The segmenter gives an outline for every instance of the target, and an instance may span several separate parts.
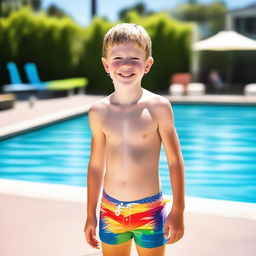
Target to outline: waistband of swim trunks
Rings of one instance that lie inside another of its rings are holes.
[[[117,204],[121,204],[121,203],[125,204],[129,204],[138,203],[138,204],[145,203],[149,203],[154,202],[158,200],[162,197],[162,191],[161,191],[157,194],[152,196],[141,199],[136,200],[132,201],[121,201],[114,198],[110,196],[103,190],[103,197],[112,202]]]

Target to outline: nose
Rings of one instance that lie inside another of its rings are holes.
[[[119,67],[121,71],[122,69],[122,72],[131,72],[129,71],[133,70],[133,65],[131,61],[129,60],[124,60],[120,63]]]
[[[130,59],[123,59],[121,63],[120,62],[120,66],[125,66],[129,67],[133,66],[133,61]]]

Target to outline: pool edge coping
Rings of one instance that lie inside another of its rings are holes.
[[[66,110],[54,112],[54,113],[43,115],[42,116],[25,121],[2,128],[0,128],[0,141],[17,135],[20,134],[25,133],[32,130],[40,128],[59,122],[87,113],[89,109],[89,106],[90,105],[86,104],[82,106],[73,107]]]
[[[69,108],[65,110],[58,111],[50,114],[45,114],[38,117],[34,118],[4,127],[0,129],[0,141],[14,136],[47,126],[59,122],[87,113],[91,104],[83,104],[78,106]],[[203,95],[203,97],[200,95],[195,96],[191,95],[180,96],[168,95],[160,95],[169,100],[171,104],[178,105],[182,104],[187,105],[192,105],[196,104],[201,105],[221,105],[228,106],[226,105],[248,106],[256,106],[256,96],[225,95],[214,95],[211,94],[207,95]]]
[[[212,105],[232,105],[243,106],[241,105],[248,106],[248,105],[255,106],[256,104],[256,96],[252,95],[225,95],[211,94],[208,94],[204,95],[162,95],[166,98],[172,103],[177,104],[196,104],[203,105],[207,104]]]
[[[26,181],[6,179],[0,179],[0,195],[7,195],[20,196],[32,198],[44,199],[78,203],[86,203],[86,187],[72,186],[71,185],[55,184]],[[240,218],[249,220],[256,221],[256,203],[239,202],[233,201],[213,199],[195,197],[189,196],[185,196],[186,203],[186,207],[185,212],[190,213],[195,213],[219,216],[223,217]],[[168,195],[163,196],[171,201],[167,204],[167,210],[171,209],[172,196]]]

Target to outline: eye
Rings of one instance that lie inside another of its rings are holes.
[[[139,58],[137,57],[133,57],[130,59],[135,60],[139,60]]]
[[[115,57],[112,59],[117,60],[123,59],[120,57]]]

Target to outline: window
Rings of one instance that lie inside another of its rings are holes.
[[[242,26],[242,18],[236,18],[235,17],[234,22],[235,31],[242,33],[243,32],[242,29],[243,31]]]
[[[256,33],[256,17],[248,17],[244,19],[245,24],[244,25],[245,29],[244,32],[250,34]]]

